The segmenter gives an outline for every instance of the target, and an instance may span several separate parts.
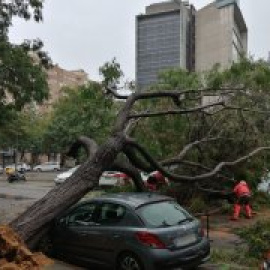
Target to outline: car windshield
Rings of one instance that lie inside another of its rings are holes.
[[[189,214],[179,205],[176,202],[172,201],[164,201],[162,202],[154,203],[146,205],[143,206],[138,209],[138,212],[141,217],[145,223],[148,227],[156,227],[154,228],[160,227],[175,226],[184,222],[192,221],[193,217]]]

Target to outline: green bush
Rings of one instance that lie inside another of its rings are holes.
[[[257,191],[253,193],[251,204],[252,202],[252,208],[255,210],[257,210],[261,208],[266,206],[270,206],[270,198],[269,194],[259,191]]]
[[[249,269],[257,269],[259,262],[257,259],[249,257],[246,256],[246,250],[242,248],[231,249],[217,248],[212,248],[211,253],[211,262],[220,265],[219,269],[229,270],[236,269],[242,269],[246,267],[249,267]]]
[[[188,209],[191,211],[189,212],[196,213],[201,213],[206,212],[204,211],[208,208],[205,201],[202,197],[198,196],[197,197],[193,197],[189,204]]]
[[[269,250],[270,250],[270,221],[264,220],[266,221],[259,221],[254,225],[253,226],[237,230],[237,234],[248,243],[248,254],[252,257],[257,258],[261,258],[264,253]]]

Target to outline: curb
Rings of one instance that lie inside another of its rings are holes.
[[[0,193],[0,198],[3,199],[7,199],[22,200],[28,200],[32,198],[22,196],[20,195],[12,195]]]

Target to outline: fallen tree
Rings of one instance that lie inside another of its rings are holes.
[[[190,187],[210,179],[219,174],[224,177],[222,170],[230,166],[235,166],[248,160],[256,154],[269,148],[265,139],[258,140],[257,133],[269,131],[267,118],[262,117],[253,121],[247,120],[247,114],[252,115],[256,114],[269,116],[268,106],[269,99],[264,89],[259,88],[256,93],[247,87],[231,87],[221,88],[217,90],[213,88],[207,88],[191,90],[175,90],[148,92],[137,92],[129,96],[121,96],[113,89],[108,88],[107,92],[118,98],[127,100],[117,117],[114,128],[107,140],[100,147],[92,138],[80,137],[72,147],[69,154],[75,157],[78,150],[82,145],[87,150],[88,158],[76,172],[61,186],[57,186],[13,221],[9,225],[29,248],[35,248],[42,237],[46,235],[53,219],[79,200],[88,192],[98,185],[99,178],[103,171],[113,169],[125,172],[131,176],[138,191],[145,190],[139,171],[151,172],[157,169],[176,183],[184,183]],[[147,118],[152,119],[158,117],[164,117],[169,115],[173,116],[187,117],[189,121],[196,121],[196,126],[190,130],[187,142],[176,156],[157,161],[132,135],[133,130],[142,119]],[[1,36],[2,42],[7,43],[7,31],[13,16],[29,18],[30,14],[28,9],[29,5],[34,8],[34,16],[38,22],[41,18],[42,1],[19,0],[18,8],[13,3],[2,5],[1,9],[7,18],[6,23],[0,25]],[[136,104],[146,102],[150,100],[164,101],[165,106],[145,108],[141,111],[136,111]],[[212,158],[210,163],[203,163],[207,158],[205,154],[205,148],[216,149],[215,143],[226,145],[220,153],[211,153]],[[229,116],[237,118],[237,122],[232,122],[232,126],[237,123],[238,127],[237,131],[243,131],[237,142],[233,139],[235,129],[231,127],[226,127]],[[168,169],[172,165],[187,166],[191,167],[190,174],[186,174],[184,170],[178,172]],[[33,46],[24,43],[20,50],[40,49],[40,44]],[[236,144],[241,144],[241,151],[236,151],[230,160],[224,153],[234,152]],[[248,76],[252,83],[263,80],[262,76],[253,77]],[[194,161],[190,154],[194,149],[199,153]],[[204,97],[215,97],[209,102],[204,102]],[[239,85],[237,79],[233,85]],[[269,78],[269,72],[264,74]],[[226,112],[233,112],[230,114],[223,114]],[[195,118],[188,117],[195,114]],[[16,251],[20,250],[19,245]],[[6,256],[6,252],[1,256]]]
[[[228,104],[229,101],[224,99],[225,95],[229,95],[233,92],[244,91],[241,89],[222,89],[214,92],[223,97],[222,99],[211,103],[201,104],[202,95],[211,95],[212,89],[177,91],[161,91],[157,92],[135,93],[129,96],[120,96],[112,89],[106,89],[116,97],[127,100],[119,113],[113,130],[111,135],[103,145],[98,146],[92,138],[81,137],[72,147],[68,155],[75,156],[80,146],[83,146],[87,150],[88,158],[74,174],[66,181],[61,185],[54,188],[46,195],[9,224],[27,245],[31,248],[35,248],[40,239],[48,230],[53,219],[58,216],[98,185],[98,181],[103,171],[112,169],[122,171],[131,176],[138,191],[144,190],[144,186],[138,170],[149,172],[158,170],[175,182],[185,183],[191,185],[207,180],[216,175],[225,167],[234,166],[249,159],[254,155],[263,150],[268,150],[270,147],[259,147],[252,151],[232,161],[224,161],[220,162],[211,168],[204,167],[205,172],[195,175],[189,175],[177,174],[167,169],[169,165],[183,163],[188,152],[195,147],[213,142],[223,138],[217,136],[213,137],[210,131],[207,136],[199,140],[194,141],[186,145],[179,153],[177,157],[158,162],[149,154],[147,150],[138,143],[130,135],[137,122],[137,119],[167,115],[181,116],[194,113],[211,114],[218,114],[221,110],[232,109]],[[143,100],[154,99],[170,99],[172,107],[168,110],[152,112],[147,111],[139,112],[133,112],[134,104]],[[198,101],[196,106],[188,108],[183,105],[183,100],[194,99],[195,97]],[[127,158],[125,161],[121,158],[121,154]],[[197,167],[199,165],[198,164],[188,164]]]

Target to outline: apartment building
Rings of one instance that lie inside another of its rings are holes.
[[[63,92],[61,91],[63,87],[75,87],[86,84],[89,80],[88,75],[85,71],[80,69],[78,70],[73,70],[69,71],[62,68],[58,65],[56,65],[47,71],[49,91],[50,91],[49,95],[49,99],[42,104],[37,106],[37,111],[40,113],[47,112],[51,110],[53,106],[53,105],[63,94]]]
[[[245,55],[247,52],[247,36],[248,30],[239,6],[239,1],[235,0],[218,0],[204,7],[196,12],[196,51],[195,55],[196,63],[196,71],[202,72],[211,69],[215,64],[219,64],[222,69],[230,67],[233,62],[237,62],[242,54]]]

